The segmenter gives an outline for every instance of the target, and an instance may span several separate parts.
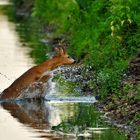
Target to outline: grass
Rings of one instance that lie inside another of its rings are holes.
[[[50,45],[45,45],[39,42],[41,39],[52,40],[59,37],[64,39],[68,45],[68,50],[71,55],[76,57],[77,60],[85,64],[93,67],[96,72],[96,77],[99,81],[100,86],[100,90],[103,98],[110,94],[118,94],[123,74],[126,72],[130,59],[136,54],[140,47],[140,32],[139,27],[140,19],[139,8],[140,2],[137,0],[126,1],[122,0],[86,0],[88,1],[76,0],[71,1],[61,0],[56,1],[54,0],[36,0],[29,3],[24,0],[13,0],[16,8],[16,11],[20,11],[20,9],[26,9],[30,14],[28,18],[24,17],[19,20],[26,26],[27,31],[20,31],[20,33],[28,42],[32,42],[31,47],[33,50],[31,54],[35,59],[37,63],[43,62],[46,58],[45,54],[48,49],[50,49]],[[48,38],[48,29],[50,35]],[[29,31],[32,34],[28,34]],[[28,8],[30,5],[30,9]]]

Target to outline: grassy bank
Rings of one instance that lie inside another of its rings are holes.
[[[31,54],[35,59],[36,63],[39,63],[43,61],[47,58],[46,52],[50,50],[55,43],[59,40],[64,39],[67,45],[67,48],[71,56],[74,56],[77,61],[88,66],[90,65],[93,69],[95,74],[94,81],[96,78],[96,82],[94,84],[98,90],[101,97],[104,102],[105,107],[104,110],[109,111],[116,110],[115,114],[119,114],[118,119],[122,118],[126,118],[128,115],[129,124],[134,126],[138,126],[140,116],[139,111],[136,106],[139,105],[140,99],[140,91],[139,93],[140,86],[139,82],[140,80],[136,80],[137,75],[134,74],[136,73],[134,70],[136,67],[130,63],[133,59],[138,58],[137,56],[140,48],[140,11],[139,7],[140,5],[140,1],[136,0],[84,0],[36,0],[30,0],[30,2],[26,0],[10,0],[14,2],[13,14],[15,12],[15,20],[20,23],[17,25],[17,29],[20,33],[21,37],[29,43],[32,50]],[[138,137],[140,128],[138,127],[134,130]],[[129,114],[132,110],[133,107],[134,112],[130,115]],[[125,112],[124,108],[128,107]],[[139,72],[139,68],[135,71]],[[124,120],[123,123],[127,121],[128,120]],[[120,110],[120,104],[122,105]]]
[[[15,7],[15,12],[18,19],[23,23],[25,23],[20,26],[26,26],[26,29],[29,34],[24,35],[20,29],[21,34],[25,37],[26,40],[32,40],[35,45],[31,44],[36,51],[31,55],[37,58],[45,56],[45,49],[49,48],[47,43],[46,46],[48,47],[43,47],[43,43],[40,45],[37,44],[42,40],[47,42],[57,38],[64,39],[68,45],[68,49],[70,54],[75,57],[79,61],[85,64],[93,67],[96,72],[96,75],[99,82],[101,92],[103,97],[109,93],[118,94],[122,76],[125,72],[127,70],[130,59],[136,54],[140,46],[140,40],[139,42],[140,34],[140,28],[139,30],[140,19],[139,8],[140,2],[133,0],[129,1],[119,0],[89,0],[85,1],[79,0],[68,1],[64,0],[55,1],[47,0],[41,0],[32,1],[28,2],[24,0],[13,0]],[[39,63],[45,59],[45,57],[36,61]]]

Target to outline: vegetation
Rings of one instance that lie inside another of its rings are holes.
[[[67,42],[69,51],[71,55],[75,56],[78,60],[83,62],[87,65],[94,67],[98,81],[100,81],[101,92],[103,97],[107,95],[107,93],[113,93],[117,94],[119,89],[122,76],[126,70],[128,66],[129,61],[132,57],[138,51],[140,42],[139,40],[140,32],[139,26],[140,22],[140,18],[139,9],[140,2],[137,0],[87,0],[86,1],[80,0],[57,0],[59,1],[51,0],[31,0],[30,3],[25,0],[13,0],[16,7],[17,16],[25,14],[24,15],[21,21],[26,21],[27,27],[28,30],[34,33],[30,35],[25,35],[27,40],[32,40],[37,43],[32,44],[36,51],[31,54],[37,58],[37,63],[39,63],[45,59],[46,59],[44,50],[49,48],[47,47],[42,47],[44,44],[38,45],[38,43],[41,39],[45,39],[50,40],[54,38],[63,38]],[[38,57],[43,56],[42,60],[38,60]]]
[[[30,0],[30,2],[26,0],[11,0],[14,4],[15,7],[16,19],[20,20],[20,26],[16,28],[20,31],[20,34],[26,41],[31,42],[30,45],[33,49],[32,56],[36,58],[36,63],[40,63],[46,59],[46,52],[52,47],[48,42],[52,42],[56,39],[64,39],[67,44],[69,53],[77,59],[79,63],[83,63],[86,65],[91,66],[94,70],[97,89],[99,87],[102,98],[106,100],[107,96],[111,95],[112,100],[111,104],[119,105],[120,102],[116,102],[122,98],[122,103],[128,102],[130,106],[129,111],[131,108],[133,103],[140,100],[140,88],[139,82],[136,84],[127,80],[124,83],[125,74],[128,70],[129,65],[130,61],[135,57],[138,52],[140,48],[140,0],[56,0]],[[134,116],[137,121],[140,115],[140,114],[136,113]],[[112,108],[109,104],[107,108]],[[139,132],[139,128],[137,128],[137,133]],[[133,96],[130,95],[134,92]]]

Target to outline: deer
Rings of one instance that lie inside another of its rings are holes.
[[[40,87],[41,89],[41,83],[43,83],[47,82],[50,77],[52,77],[52,74],[49,73],[60,66],[65,65],[69,65],[75,63],[75,60],[68,55],[64,46],[62,45],[60,45],[54,48],[56,55],[54,55],[51,59],[47,60],[44,62],[38,65],[31,68],[23,74],[17,79],[7,88],[0,94],[0,99],[13,99],[17,98],[22,97],[23,91],[24,91],[29,87],[33,87],[31,86],[36,85]],[[42,93],[41,91],[39,94],[38,92],[38,97],[43,97],[46,95],[41,95]],[[27,94],[34,94],[29,92],[28,92]]]

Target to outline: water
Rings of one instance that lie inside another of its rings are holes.
[[[9,0],[0,0],[0,5],[8,5],[11,4],[7,1]]]
[[[17,34],[15,31],[15,27],[13,23],[9,22],[7,17],[1,13],[0,14],[0,80],[1,82],[0,87],[0,91],[1,91],[7,87],[9,85],[17,78],[28,69],[33,66],[33,64],[32,59],[26,54],[30,51],[26,48],[26,49],[23,47],[19,47],[22,46],[20,42]]]
[[[7,140],[13,138],[15,140],[19,138],[25,140],[40,139],[51,139],[49,140],[58,139],[73,140],[77,139],[82,140],[92,139],[101,140],[117,140],[122,139],[120,134],[113,129],[108,126],[102,122],[100,116],[99,112],[95,109],[94,104],[90,103],[68,103],[58,102],[60,103],[52,102],[42,102],[44,101],[39,102],[21,101],[16,103],[12,102],[2,103],[1,105],[4,109],[0,108],[0,112],[3,114],[0,117],[1,128],[0,126],[1,138],[2,136],[3,140]],[[8,135],[6,135],[7,133],[8,132]],[[7,130],[9,130],[10,127],[10,131]]]
[[[101,114],[97,110],[94,104],[96,101],[94,97],[79,97],[79,91],[75,89],[74,83],[72,83],[60,80],[55,80],[55,82],[51,83],[52,87],[48,91],[49,95],[47,96],[45,101],[33,101],[29,100],[10,102],[4,102],[0,104],[0,140],[8,140],[12,139],[17,140],[62,140],[85,140],[89,139],[102,140],[124,140],[125,138],[123,135],[119,134],[117,130],[112,127],[108,125],[101,119]],[[0,92],[7,87],[18,77],[27,70],[34,65],[32,61],[33,60],[28,57],[29,49],[22,47],[22,44],[15,29],[15,25],[13,23],[9,22],[7,17],[0,12],[0,75]],[[1,0],[0,3],[7,3]]]

